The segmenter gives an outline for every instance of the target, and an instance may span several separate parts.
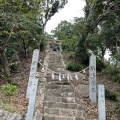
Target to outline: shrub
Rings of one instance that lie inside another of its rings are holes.
[[[70,61],[67,65],[66,69],[72,71],[77,71],[77,72],[81,70],[82,70],[83,66],[82,65],[77,63],[74,61]]]
[[[111,91],[107,89],[105,91],[105,97],[109,99],[114,101],[118,101],[118,97],[116,93]]]
[[[112,66],[114,65],[110,65],[100,73],[104,74],[108,74],[111,79],[112,80],[116,82],[120,83],[120,68],[118,67]]]
[[[16,92],[17,94],[17,87],[15,85],[5,84],[2,86],[2,92],[4,95],[9,97],[9,101],[10,101],[10,97],[14,95]]]

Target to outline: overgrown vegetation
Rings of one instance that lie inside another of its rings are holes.
[[[120,85],[120,68],[112,65],[109,65],[107,68],[102,71],[102,74],[104,74],[108,75],[109,79],[113,81],[118,82]]]
[[[80,64],[75,62],[75,61],[72,60],[70,61],[69,62],[67,65],[66,69],[72,71],[76,71],[77,72],[83,69],[83,65]]]
[[[109,99],[114,101],[118,101],[118,97],[116,93],[113,91],[108,90],[110,89],[106,89],[105,92],[105,97]]]
[[[2,93],[9,98],[9,103],[10,101],[10,97],[17,93],[18,91],[16,86],[15,85],[5,84],[2,86]]]
[[[10,78],[12,72],[16,71],[17,69],[17,65],[19,65],[14,63],[18,63],[22,56],[22,58],[26,58],[32,53],[35,48],[40,48],[41,52],[45,47],[45,37],[44,30],[47,23],[50,18],[59,10],[64,7],[67,2],[67,0],[54,0],[56,1],[51,0],[47,1],[48,0],[42,0],[33,1],[35,0],[28,1],[6,0],[5,0],[0,1],[0,32],[1,30],[0,37],[0,55],[1,53],[0,60],[0,73],[1,75],[5,75],[6,77]]]

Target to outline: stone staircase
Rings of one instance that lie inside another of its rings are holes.
[[[75,90],[71,84],[72,83],[67,80],[67,77],[61,79],[63,80],[59,81],[59,74],[56,73],[55,75],[55,79],[53,80],[51,76],[53,70],[54,71],[60,73],[64,74],[69,71],[66,71],[65,69],[65,65],[60,52],[51,51],[50,53],[49,51],[45,59],[44,64],[50,70],[46,70],[46,68],[43,68],[43,72],[40,76],[40,81],[38,87],[37,99],[35,107],[35,112],[34,119],[32,120],[86,120],[85,117],[84,113],[82,110],[82,108],[79,100],[77,99]],[[50,71],[51,69],[52,71]]]

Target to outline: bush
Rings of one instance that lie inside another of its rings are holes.
[[[77,72],[83,69],[83,66],[82,65],[77,63],[74,61],[70,61],[67,65],[66,69],[72,71],[76,71]]]
[[[9,101],[10,101],[10,97],[14,95],[16,92],[17,94],[17,87],[15,85],[5,84],[2,86],[2,93],[7,96],[9,97]]]
[[[118,101],[118,97],[117,94],[107,89],[105,91],[105,97],[109,99],[114,101]]]
[[[110,78],[111,79],[116,82],[120,83],[120,68],[118,67],[112,66],[114,65],[110,65],[100,73],[104,74],[108,74]]]

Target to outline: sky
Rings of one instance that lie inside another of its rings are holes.
[[[57,26],[62,20],[66,20],[69,21],[73,19],[75,17],[83,17],[84,15],[83,9],[85,5],[85,4],[84,0],[68,0],[68,2],[63,9],[62,9],[51,18],[51,20],[49,20],[46,26],[45,31],[49,33],[52,31],[50,30],[53,30],[56,26],[57,28]]]

